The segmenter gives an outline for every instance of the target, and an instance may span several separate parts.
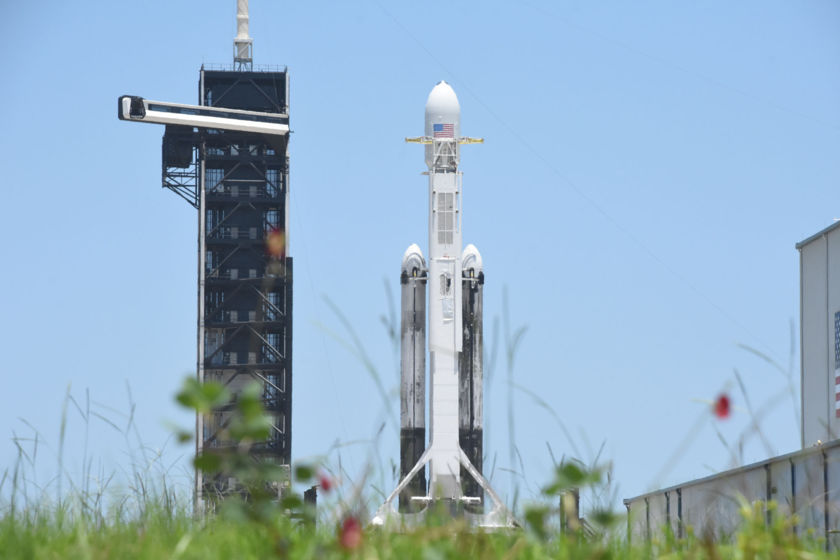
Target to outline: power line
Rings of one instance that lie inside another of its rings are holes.
[[[840,124],[826,121],[816,116],[798,111],[792,108],[725,82],[713,76],[698,72],[692,69],[657,55],[650,53],[631,44],[609,36],[601,32],[593,30],[528,2],[520,2],[527,6],[566,25],[605,43],[609,43],[619,47],[637,56],[651,60],[659,64],[725,91],[736,94],[741,97],[751,100],[756,100],[781,112],[785,112],[811,122],[825,126],[833,130],[840,130]]]
[[[413,33],[377,0],[371,0],[447,74],[455,81],[473,98],[518,141],[564,183],[608,222],[673,277],[682,283],[721,315],[756,341],[770,354],[775,355],[771,347],[750,329],[703,292],[694,284],[672,267],[631,231],[615,218],[566,175],[561,172],[544,156],[474,92],[465,81],[461,79],[451,70]]]

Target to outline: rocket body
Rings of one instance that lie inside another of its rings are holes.
[[[404,255],[401,276],[402,293],[401,404],[401,480],[373,517],[373,524],[382,525],[398,516],[404,524],[416,520],[427,511],[425,506],[432,502],[447,502],[453,514],[464,515],[474,524],[487,528],[514,527],[513,517],[481,473],[483,420],[482,393],[482,293],[484,279],[480,254],[471,244],[462,251],[461,173],[459,167],[461,144],[483,141],[460,136],[460,108],[457,97],[449,84],[440,81],[430,93],[425,108],[425,136],[406,140],[424,144],[429,181],[428,232],[428,260],[424,261],[420,248],[412,244]],[[419,455],[424,434],[425,344],[428,340],[429,444]],[[484,512],[485,492],[493,502],[492,511]],[[390,505],[398,495],[400,513],[396,514]],[[429,468],[428,489],[424,477],[426,464]],[[429,327],[424,331],[426,315]],[[424,301],[423,289],[429,290]]]
[[[441,82],[432,91],[426,104],[425,121],[426,137],[433,141],[425,146],[429,180],[429,300],[430,412],[430,496],[455,499],[461,496],[460,477],[459,412],[459,359],[462,348],[462,303],[461,260],[462,235],[461,228],[461,174],[458,170],[460,145],[456,142],[460,135],[460,107],[455,93],[448,84]]]

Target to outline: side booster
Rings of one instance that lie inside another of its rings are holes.
[[[401,422],[400,439],[400,477],[404,478],[421,457],[425,449],[425,393],[426,389],[425,374],[426,295],[427,273],[426,264],[419,246],[412,244],[406,251],[403,257],[400,280],[401,284],[401,355],[400,418]],[[424,495],[426,490],[426,481],[425,470],[421,470],[409,483],[399,498],[399,511],[404,512],[418,510],[417,504],[411,504],[411,496]]]
[[[481,255],[473,244],[468,244],[462,254],[462,299],[463,339],[459,370],[459,441],[461,448],[479,473],[483,473],[483,296],[484,275]],[[483,491],[477,481],[468,475],[466,470],[462,465],[461,470],[462,487],[465,495],[480,497],[480,503],[473,505],[467,504],[467,509],[479,513],[484,511]]]
[[[483,449],[482,296],[484,278],[481,256],[473,244],[462,249],[460,145],[484,141],[460,136],[460,108],[456,94],[446,82],[439,82],[429,95],[425,110],[425,136],[405,140],[424,144],[429,180],[429,252],[428,267],[417,244],[409,246],[403,258],[401,274],[401,481],[374,516],[373,524],[381,525],[396,518],[407,524],[419,518],[431,502],[443,503],[453,514],[464,515],[471,524],[486,527],[513,527],[513,517],[481,474]],[[426,313],[428,309],[429,393],[429,444],[425,447],[425,371]],[[484,513],[484,493],[492,499],[493,507],[489,513]],[[392,501],[399,495],[399,514],[393,510]],[[429,482],[425,476],[425,465],[429,463]]]

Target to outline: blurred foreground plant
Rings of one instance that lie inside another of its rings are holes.
[[[187,510],[186,501],[171,501],[167,494],[143,491],[144,507],[127,514],[120,508],[106,508],[97,489],[90,495],[78,481],[68,480],[80,495],[66,497],[61,501],[25,501],[15,507],[0,495],[0,558],[204,558],[391,558],[427,560],[433,558],[652,558],[829,558],[826,541],[796,530],[796,517],[777,510],[775,504],[741,502],[742,523],[736,533],[718,541],[713,535],[695,535],[688,526],[683,539],[666,529],[663,540],[629,542],[616,515],[591,508],[585,520],[578,517],[575,502],[579,490],[596,490],[609,482],[609,467],[588,467],[575,460],[561,461],[541,493],[546,505],[525,509],[525,529],[487,533],[470,529],[466,523],[444,515],[428,524],[400,533],[365,528],[362,510],[346,510],[338,519],[334,529],[314,530],[299,517],[307,506],[278,492],[271,483],[286,484],[290,477],[302,482],[320,480],[324,491],[338,483],[325,472],[308,465],[296,465],[290,473],[262,466],[248,452],[265,437],[265,417],[257,392],[250,387],[235,399],[218,384],[201,385],[190,379],[178,395],[178,401],[189,409],[208,414],[220,407],[234,412],[225,437],[236,444],[198,456],[195,464],[205,473],[223,473],[237,477],[240,491],[216,500],[218,514],[195,519]],[[25,484],[30,475],[21,462],[21,472],[0,475],[0,491],[4,484]],[[192,439],[188,432],[178,432],[181,441]],[[73,514],[74,503],[88,503]],[[17,447],[34,461],[35,453]],[[131,499],[124,493],[116,498]]]
[[[227,491],[203,492],[209,506],[227,518],[256,521],[276,528],[290,519],[303,520],[305,524],[314,523],[316,509],[291,491],[290,473],[287,466],[259,458],[251,453],[252,447],[265,441],[271,435],[272,423],[262,404],[260,383],[253,382],[235,395],[217,382],[200,382],[191,377],[186,379],[176,399],[181,405],[198,413],[206,415],[223,408],[230,411],[230,421],[221,430],[220,439],[231,443],[224,446],[200,449],[193,462],[194,466],[208,480],[224,477],[234,479],[234,487]],[[295,481],[301,483],[314,481],[316,470],[312,465],[298,463],[291,469]],[[192,438],[188,431],[180,431],[177,438],[183,442]]]
[[[563,533],[573,540],[583,537],[602,537],[610,529],[615,528],[620,516],[605,507],[593,510],[586,520],[579,516],[579,497],[581,489],[593,489],[603,484],[604,467],[587,467],[578,460],[566,460],[556,466],[553,480],[542,488],[542,494],[547,503],[526,507],[524,515],[527,528],[540,540],[546,540],[558,533]],[[559,521],[559,532],[556,526],[552,527],[551,520],[555,516]]]

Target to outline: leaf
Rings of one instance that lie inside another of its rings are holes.
[[[215,382],[209,382],[201,383],[195,378],[190,377],[185,379],[180,392],[176,396],[176,400],[183,406],[195,410],[200,413],[209,413],[212,409],[227,403],[230,399],[230,394],[228,390],[220,384]]]
[[[544,539],[547,535],[545,525],[546,519],[550,512],[550,509],[544,506],[533,506],[535,507],[530,507],[525,510],[525,520],[528,525],[540,539]]]
[[[195,458],[193,463],[196,468],[206,473],[214,473],[220,471],[222,463],[222,458],[217,454],[205,452]]]
[[[237,410],[245,421],[250,421],[258,419],[264,415],[264,410],[262,402],[262,388],[260,384],[254,382],[249,384],[238,394],[237,403]]]
[[[281,499],[281,504],[284,509],[292,510],[293,511],[299,509],[303,504],[303,502],[299,496],[295,494],[290,494]]]
[[[299,482],[306,482],[311,480],[314,476],[314,470],[311,466],[304,464],[296,464],[294,471],[295,480]]]
[[[596,484],[600,482],[601,474],[599,470],[588,470],[579,463],[570,461],[562,463],[556,468],[554,481],[542,490],[545,495],[556,495],[573,488],[579,488]]]
[[[235,498],[227,498],[220,503],[220,515],[227,520],[238,523],[242,523],[246,522],[248,518],[247,513],[247,505],[240,500]]]
[[[607,528],[615,524],[618,518],[618,516],[613,512],[606,510],[596,510],[588,516],[593,522],[601,527]]]
[[[245,440],[260,441],[266,440],[270,435],[272,427],[271,421],[269,417],[262,414],[252,418],[234,418],[229,427],[229,433],[232,439],[238,442]]]
[[[288,478],[288,474],[287,470],[284,466],[268,462],[259,463],[258,473],[261,479],[268,482],[286,482]]]

